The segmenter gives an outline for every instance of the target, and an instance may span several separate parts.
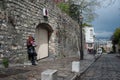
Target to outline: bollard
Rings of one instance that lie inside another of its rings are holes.
[[[50,69],[46,70],[45,71],[41,73],[41,80],[57,80],[57,70],[53,70]]]
[[[72,72],[80,72],[80,61],[73,61],[72,64]]]

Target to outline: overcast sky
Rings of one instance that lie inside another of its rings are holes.
[[[92,24],[95,29],[96,36],[97,38],[100,37],[110,38],[114,31],[117,27],[120,27],[120,5],[119,7],[120,3],[120,0],[116,0],[116,2],[115,3],[110,5],[111,6],[106,7],[102,7],[96,10],[96,12],[99,16],[92,22]],[[104,3],[107,4],[107,1]]]

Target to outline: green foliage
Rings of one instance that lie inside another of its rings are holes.
[[[100,3],[96,0],[90,0],[92,1],[86,0],[73,0],[75,1],[71,0],[68,0],[68,2],[62,2],[57,4],[60,9],[64,12],[68,14],[70,17],[76,21],[78,21],[79,12],[81,15],[80,11],[82,11],[82,16],[84,17],[84,21],[87,22],[92,22],[93,21],[96,16],[97,18],[97,14],[93,11],[95,11],[96,7],[100,6]]]
[[[76,21],[78,21],[79,12],[78,7],[78,6],[74,4],[61,2],[62,3],[58,3],[57,5],[63,12],[67,13],[70,17]]]
[[[102,52],[106,52],[104,48],[102,46],[101,49],[102,47]]]
[[[70,17],[76,21],[78,21],[79,11],[78,6],[74,4],[70,4],[69,12],[69,16],[72,16]]]
[[[113,44],[119,44],[120,46],[120,28],[116,28],[115,32],[113,33],[112,40]]]
[[[8,58],[4,57],[2,61],[3,66],[6,68],[8,68],[9,64],[9,62]]]
[[[62,3],[58,3],[57,6],[64,12],[68,14],[69,14],[69,4],[68,3],[60,2]]]
[[[87,23],[83,23],[82,26],[84,27],[88,26],[86,27],[92,27],[92,25]]]

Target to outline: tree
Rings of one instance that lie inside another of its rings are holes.
[[[120,46],[120,28],[116,28],[115,32],[113,34],[112,39],[112,43],[115,44],[119,44]]]
[[[93,21],[97,16],[96,12],[95,14],[95,9],[99,7],[100,7],[100,2],[97,0],[71,0],[73,1],[72,4],[74,4],[78,6],[78,10],[80,13],[80,15],[81,13],[84,18],[84,21],[88,23]]]
[[[111,38],[113,46],[113,51],[116,52],[116,47],[115,46],[117,43],[120,47],[120,28],[116,28],[116,29],[113,34]]]
[[[81,15],[80,11],[82,11],[82,16],[84,16],[84,21],[87,23],[93,21],[91,20],[95,20],[94,19],[97,15],[94,11],[96,10],[94,9],[100,6],[100,3],[96,0],[68,0],[68,2],[61,2],[57,4],[60,9],[65,12],[72,18],[76,21],[78,21],[78,17],[80,13]]]
[[[78,21],[79,11],[78,6],[72,3],[70,3],[69,6],[69,16],[76,21]]]
[[[114,3],[120,0],[106,0],[102,1],[104,0],[99,0],[99,1],[102,5],[104,7],[109,7],[111,5],[116,4]]]

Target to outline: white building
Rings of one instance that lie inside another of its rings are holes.
[[[112,45],[113,47],[112,42],[113,41],[107,41],[106,46],[106,51],[108,52],[112,51]]]
[[[86,27],[84,28],[85,34],[85,41],[86,45],[85,43],[86,49],[93,50],[94,46],[94,38],[95,34],[94,29],[93,27]]]

